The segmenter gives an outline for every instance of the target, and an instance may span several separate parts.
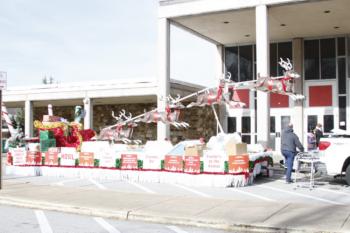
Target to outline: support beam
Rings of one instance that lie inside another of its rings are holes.
[[[84,120],[84,129],[92,129],[93,115],[93,104],[91,99],[87,97],[83,100],[84,106],[85,115]]]
[[[25,128],[24,133],[25,137],[32,137],[33,135],[33,102],[29,100],[26,100],[25,103]]]
[[[224,46],[220,44],[221,45],[216,45],[217,49],[216,58],[216,73],[217,83],[219,83],[219,79],[222,78],[225,72],[224,67]],[[227,132],[227,108],[226,104],[224,104],[218,106],[219,112],[219,120],[221,124],[223,132]]]
[[[159,18],[158,21],[158,64],[158,90],[157,103],[158,111],[165,111],[166,103],[166,98],[170,93],[170,21],[166,18]],[[164,140],[165,138],[169,139],[170,133],[170,126],[158,121],[157,128],[157,140]]]
[[[303,85],[304,79],[302,75],[303,73],[303,39],[301,38],[296,38],[292,40],[293,54],[292,60],[293,62],[293,68],[297,73],[301,75],[301,78],[296,80],[295,87],[295,92],[299,94],[303,94]],[[294,130],[295,132],[298,136],[302,143],[304,139],[303,135],[306,135],[306,132],[304,132],[303,119],[303,102],[302,100],[300,101],[294,101],[294,108],[292,122],[293,120]],[[292,101],[291,98],[290,101]]]
[[[256,35],[257,69],[257,73],[261,76],[269,76],[269,38],[268,9],[266,5],[260,5],[256,7]],[[270,130],[270,97],[269,93],[259,92],[257,94],[257,142],[262,144],[265,146],[269,146]]]

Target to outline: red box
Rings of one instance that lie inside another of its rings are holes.
[[[39,152],[35,152],[29,151],[27,152],[26,163],[29,165],[41,165],[41,153]]]
[[[166,155],[165,157],[164,166],[164,170],[171,171],[175,171],[182,172],[183,170],[183,161],[182,156],[176,156]]]
[[[92,167],[94,166],[94,153],[92,152],[80,152],[79,155],[79,166],[83,166]]]
[[[121,154],[121,169],[138,169],[138,167],[137,154]]]
[[[184,171],[186,173],[200,173],[200,156],[185,156],[185,160]]]
[[[228,160],[229,169],[229,173],[234,173],[249,172],[249,156],[247,155],[232,155],[234,156],[229,156],[229,162]]]
[[[45,152],[45,165],[54,166],[58,166],[58,153],[56,152]]]

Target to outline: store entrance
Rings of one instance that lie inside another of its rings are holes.
[[[291,116],[289,115],[275,114],[277,115],[271,115],[270,118],[270,132],[271,146],[273,150],[280,151],[281,141],[281,136],[283,129],[285,129],[291,121]]]

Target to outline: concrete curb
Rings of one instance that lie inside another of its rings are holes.
[[[185,225],[189,226],[210,228],[223,230],[238,231],[261,232],[286,232],[291,233],[320,232],[319,230],[311,229],[299,229],[279,227],[274,227],[244,224],[233,223],[235,224],[220,221],[192,218],[173,217],[158,215],[154,215],[146,213],[133,213],[133,211],[113,211],[104,209],[100,209],[66,205],[39,201],[35,201],[17,198],[0,196],[0,204],[26,208],[39,209],[54,211],[58,211],[67,213],[83,215],[113,219],[122,220],[140,221],[165,224]],[[327,233],[327,231],[322,231],[323,233]]]
[[[89,208],[83,207],[58,204],[48,202],[36,201],[29,200],[17,198],[8,197],[4,197],[0,196],[0,204],[13,206],[20,207],[35,209],[40,209],[44,210],[57,211],[74,214],[93,216],[108,218],[112,218],[122,220],[127,220],[128,215],[128,211],[113,211],[102,209]]]

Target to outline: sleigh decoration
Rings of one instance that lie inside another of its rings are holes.
[[[135,121],[137,122],[150,123],[158,123],[159,121],[165,123],[163,124],[168,124],[172,125],[177,128],[188,128],[189,124],[185,122],[179,121],[180,114],[182,109],[186,107],[179,101],[181,97],[179,95],[174,99],[170,94],[167,98],[167,104],[166,108],[164,112],[158,111],[153,111],[145,112],[142,117],[141,117]]]
[[[112,115],[117,120],[116,124],[107,127],[101,130],[100,139],[109,139],[118,140],[126,142],[131,142],[133,130],[140,123],[154,123],[163,122],[161,123],[172,125],[177,128],[188,128],[189,124],[180,120],[180,114],[183,109],[195,107],[211,106],[221,133],[223,130],[215,109],[213,105],[218,104],[220,105],[225,104],[230,108],[237,109],[244,108],[246,105],[235,98],[234,92],[238,90],[254,90],[273,93],[290,96],[295,101],[304,100],[304,95],[296,94],[294,88],[296,80],[300,78],[299,74],[293,70],[293,66],[288,58],[285,62],[281,57],[279,64],[285,71],[283,76],[275,77],[263,77],[258,74],[258,78],[255,80],[240,82],[233,82],[229,72],[226,77],[221,78],[217,87],[209,87],[181,98],[179,94],[175,99],[169,95],[167,98],[167,103],[165,111],[159,111],[157,108],[150,111],[146,111],[142,114],[135,117],[134,118],[130,112],[126,117],[125,110],[121,111],[118,117],[114,116],[114,112]],[[185,107],[181,102],[193,97],[197,97],[196,101],[189,104]]]
[[[126,111],[123,109],[124,110],[120,111],[118,116],[115,115],[113,110],[112,113],[112,117],[117,121],[116,125],[112,126],[113,127],[109,126],[102,129],[99,135],[99,139],[102,140],[112,140],[116,142],[120,141],[128,144],[130,143],[139,144],[142,142],[139,140],[132,140],[132,139],[134,128],[138,126],[136,122],[132,120],[132,114],[130,113],[126,116]]]

